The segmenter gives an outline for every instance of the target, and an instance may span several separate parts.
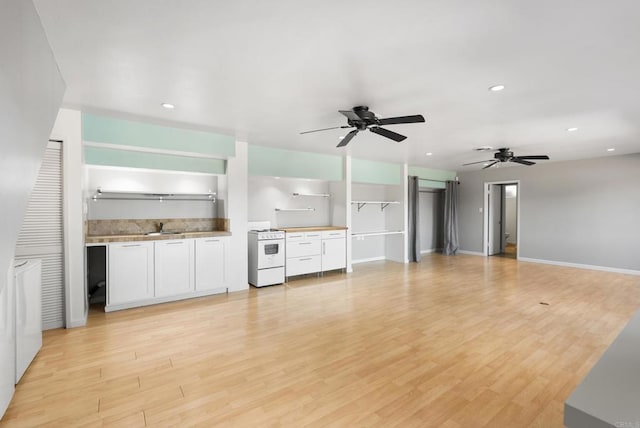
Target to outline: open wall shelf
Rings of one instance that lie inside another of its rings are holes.
[[[99,187],[92,197],[93,201],[106,200],[136,200],[151,201],[155,200],[160,201],[199,201],[216,203],[216,192],[200,193],[159,193],[145,192],[123,191],[103,190]]]
[[[398,201],[351,201],[351,204],[353,204],[357,205],[357,208],[358,212],[365,206],[368,204],[380,204],[381,211],[382,211],[388,206],[392,204],[400,204],[400,202]]]

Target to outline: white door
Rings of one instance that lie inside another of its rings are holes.
[[[13,262],[9,270],[4,281],[0,278],[0,419],[9,405],[14,392],[16,366],[15,345],[15,300],[14,291]]]
[[[42,321],[41,306],[42,268],[40,260],[23,261],[15,268],[16,318],[16,365],[15,380],[17,384],[42,346]]]
[[[226,287],[225,264],[226,253],[225,248],[226,242],[226,238],[202,238],[196,240],[195,255],[195,287],[196,291],[203,291]]]
[[[108,244],[108,266],[107,299],[109,305],[114,305],[139,301],[154,297],[154,265],[153,261],[154,255],[154,249],[153,242],[134,242],[130,243],[122,243]]]
[[[63,226],[62,217],[62,155],[63,145],[59,142],[49,142],[46,149],[35,185],[32,191],[23,223],[16,245],[16,262],[31,259],[42,259],[42,326],[44,330],[65,326],[64,279]]]
[[[322,271],[327,271],[337,269],[342,269],[346,267],[346,238],[336,238],[334,239],[330,239],[322,240]]]
[[[488,196],[489,198],[488,205],[489,209],[488,216],[488,234],[489,238],[488,247],[488,255],[493,255],[501,253],[502,235],[501,219],[502,213],[502,185],[490,184]]]
[[[178,295],[192,292],[194,290],[193,277],[193,240],[181,240],[155,241],[155,297],[160,297]]]

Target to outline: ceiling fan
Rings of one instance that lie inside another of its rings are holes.
[[[530,160],[550,160],[549,156],[545,155],[517,156],[508,148],[500,148],[494,155],[494,159],[474,162],[463,164],[463,166],[471,165],[476,164],[483,163],[487,164],[481,169],[486,169],[491,167],[497,164],[505,162],[512,162],[530,166],[536,164]]]
[[[304,134],[334,129],[347,128],[356,128],[348,133],[340,142],[336,147],[341,147],[345,146],[361,131],[367,130],[400,143],[408,137],[381,127],[383,125],[389,125],[425,122],[425,118],[421,115],[416,115],[387,118],[378,118],[374,113],[370,111],[368,106],[357,106],[350,110],[340,110],[339,112],[347,118],[347,125],[302,132],[299,134]]]

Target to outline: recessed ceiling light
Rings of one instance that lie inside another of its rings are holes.
[[[339,139],[343,139],[346,137],[344,136],[340,136]]]
[[[425,156],[432,156],[433,153],[429,152],[425,154],[427,155]]]
[[[607,150],[608,152],[612,152],[615,151],[615,148],[608,148]]]
[[[161,106],[167,109],[174,109],[175,107],[176,106],[170,103],[162,103]]]
[[[483,166],[487,166],[490,164],[486,163],[483,163]]]
[[[501,84],[497,84],[499,85],[496,85],[489,87],[489,91],[496,92],[497,92],[501,91],[505,89],[505,85]]]
[[[280,179],[280,177],[278,176],[273,177],[276,179]]]
[[[567,128],[567,131],[570,132],[574,132],[578,130],[578,128],[576,127],[570,127],[572,128]]]

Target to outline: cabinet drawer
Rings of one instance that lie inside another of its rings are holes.
[[[289,258],[318,255],[321,253],[321,240],[310,241],[301,241],[287,242],[286,247],[286,257]]]
[[[287,242],[300,241],[305,239],[304,234],[303,232],[296,232],[292,233],[286,233],[286,238]]]
[[[286,264],[286,276],[292,276],[305,274],[319,272],[321,268],[321,258],[320,254],[315,256],[303,257],[292,258],[288,258]]]
[[[321,239],[322,232],[318,231],[314,232],[305,232],[305,240],[314,240]]]
[[[322,234],[322,239],[347,238],[346,237],[346,230],[333,230],[329,231],[323,231]]]

